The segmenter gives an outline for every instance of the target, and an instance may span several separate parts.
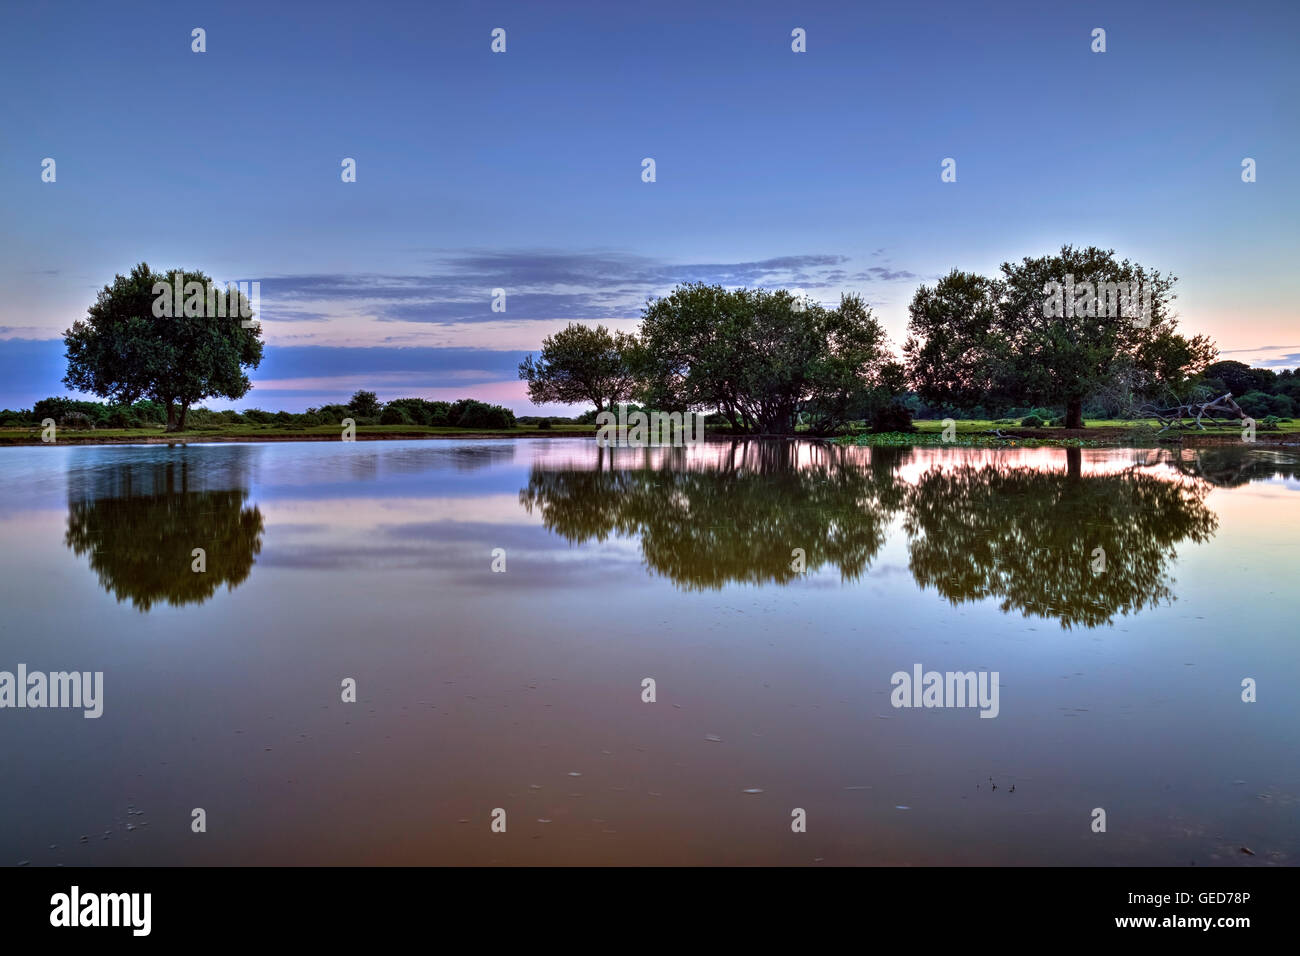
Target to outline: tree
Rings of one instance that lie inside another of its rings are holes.
[[[86,319],[76,321],[64,334],[68,367],[63,382],[71,388],[113,399],[118,405],[130,405],[143,398],[153,398],[167,409],[167,432],[183,430],[189,406],[209,397],[240,398],[253,386],[243,369],[259,366],[263,348],[260,325],[243,326],[252,313],[246,298],[238,291],[217,290],[205,273],[179,271],[186,290],[184,308],[179,301],[171,316],[154,314],[160,291],[170,286],[176,273],[156,275],[143,261],[127,276],[117,275],[112,285],[102,288]],[[190,297],[194,282],[204,293]]]
[[[653,407],[668,410],[718,410],[737,431],[785,435],[794,431],[797,412],[806,412],[813,431],[828,431],[840,424],[871,389],[884,385],[887,355],[884,330],[858,296],[844,295],[838,308],[832,311],[782,290],[730,290],[698,283],[685,285],[646,305],[635,365],[642,379],[642,398]]]
[[[1270,369],[1250,367],[1239,361],[1227,360],[1212,363],[1203,371],[1206,379],[1217,379],[1223,383],[1235,398],[1253,391],[1270,392],[1277,378],[1277,373]]]
[[[353,394],[347,406],[360,417],[374,417],[380,413],[381,404],[375,392],[359,390]]]
[[[1057,254],[1002,264],[1000,277],[990,279],[955,270],[933,287],[922,286],[913,298],[906,351],[909,380],[924,400],[968,403],[977,398],[1019,402],[1053,402],[1066,406],[1066,428],[1081,428],[1083,399],[1123,375],[1139,395],[1160,387],[1179,386],[1214,360],[1215,348],[1206,336],[1187,338],[1176,333],[1176,322],[1171,307],[1174,278],[1115,257],[1113,250],[1066,246]],[[1072,301],[1063,302],[1059,285],[1070,279],[1074,282]],[[1127,289],[1133,297],[1127,301],[1113,294],[1117,288]]]
[[[591,401],[599,412],[630,397],[636,381],[629,359],[636,346],[635,337],[623,332],[611,332],[600,324],[594,328],[571,322],[565,329],[544,339],[540,356],[535,360],[530,353],[519,366],[519,377],[527,382],[530,400],[535,404],[552,403],[574,404]]]

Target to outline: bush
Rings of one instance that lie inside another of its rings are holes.
[[[94,421],[86,413],[79,411],[70,411],[64,413],[60,424],[64,427],[72,429],[93,429],[95,425]]]
[[[250,408],[243,411],[243,416],[249,423],[261,425],[270,424],[273,419],[272,413],[255,408]]]
[[[398,398],[387,403],[386,408],[390,408],[395,406],[404,411],[407,417],[407,423],[425,426],[446,425],[449,403],[443,402],[434,402],[421,398]]]
[[[409,425],[413,424],[410,416],[404,407],[389,403],[383,410],[380,416],[379,421],[381,425]]]
[[[381,404],[378,400],[376,393],[362,390],[357,390],[350,399],[348,405],[356,415],[366,417],[376,417],[380,412]]]
[[[550,430],[552,427],[551,420],[543,418],[537,422],[536,427],[539,430]]]
[[[513,412],[501,406],[491,405],[471,399],[462,399],[453,404],[448,411],[448,420],[454,427],[501,429],[514,428],[516,424]]]
[[[912,421],[912,415],[910,409],[906,406],[896,401],[880,407],[873,413],[871,423],[872,430],[877,433],[896,432],[910,432],[915,431]]]
[[[1021,427],[1032,428],[1041,428],[1044,424],[1042,419],[1035,415],[1031,415],[1024,418],[1020,423]]]

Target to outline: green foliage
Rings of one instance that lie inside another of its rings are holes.
[[[1057,254],[1002,264],[999,277],[990,279],[955,270],[933,287],[922,286],[912,299],[908,339],[904,346],[910,383],[924,399],[968,403],[988,398],[998,401],[1061,401],[1066,407],[1066,422],[1072,426],[1081,425],[1084,398],[1121,378],[1136,395],[1182,385],[1212,362],[1215,349],[1205,336],[1186,338],[1178,334],[1171,304],[1175,278],[1117,258],[1112,250],[1066,246]],[[1096,289],[1105,283],[1135,283],[1152,290],[1149,316],[1095,314],[1085,283]],[[1077,301],[1060,316],[1051,314],[1045,290],[1050,282],[1063,282],[1067,274],[1075,277]]]
[[[405,408],[390,403],[386,405],[381,414],[379,420],[380,424],[385,425],[409,425],[413,423]]]
[[[493,405],[470,399],[462,399],[452,404],[448,411],[448,422],[456,427],[469,428],[503,429],[514,428],[516,424],[513,412],[501,406]]]
[[[78,320],[63,334],[68,362],[64,383],[72,389],[114,399],[117,404],[131,404],[148,396],[167,409],[169,431],[182,426],[189,406],[207,397],[241,398],[252,386],[243,369],[257,367],[262,357],[261,326],[243,327],[239,312],[252,313],[242,295],[232,300],[224,290],[197,309],[205,315],[184,314],[193,311],[188,302],[172,316],[155,316],[155,302],[173,280],[168,274],[153,273],[145,262],[138,264],[128,276],[119,275],[99,292],[96,302],[89,307],[86,320]],[[204,273],[179,271],[185,284],[198,283],[206,289],[212,281]],[[225,313],[224,317],[206,315],[208,304]],[[173,405],[180,406],[180,423],[173,419]]]
[[[1236,399],[1240,407],[1250,416],[1258,419],[1271,415],[1281,417],[1289,417],[1295,414],[1296,410],[1294,401],[1286,395],[1274,395],[1259,391],[1251,391]]]
[[[399,398],[387,402],[384,409],[393,408],[401,409],[406,418],[406,422],[393,422],[393,424],[407,423],[425,426],[446,426],[448,422],[448,411],[451,403],[439,401],[431,401],[421,398]]]
[[[380,409],[380,403],[375,392],[359,390],[353,394],[348,404],[348,408],[357,415],[365,417],[378,416]]]
[[[1213,381],[1222,382],[1226,390],[1231,392],[1234,397],[1239,397],[1251,392],[1270,392],[1277,379],[1277,373],[1271,369],[1249,367],[1243,362],[1228,360],[1213,363],[1206,368],[1204,373],[1207,383]],[[1215,394],[1224,394],[1221,390]]]
[[[917,431],[912,423],[912,416],[910,410],[903,404],[896,402],[892,402],[877,410],[872,419],[872,431],[878,433],[905,433]]]
[[[804,413],[813,432],[825,433],[845,423],[872,392],[888,392],[891,384],[883,329],[859,297],[846,295],[835,311],[795,297],[786,291],[732,290],[697,283],[682,286],[646,306],[635,364],[641,378],[640,392],[646,403],[664,411],[718,409],[735,431],[791,434],[798,413]]]
[[[1032,415],[1023,419],[1020,423],[1021,427],[1032,428],[1039,428],[1043,427],[1044,423],[1042,419],[1034,415]]]
[[[536,404],[592,402],[599,411],[630,397],[636,381],[633,365],[637,345],[635,337],[622,332],[611,332],[600,324],[594,328],[571,322],[565,329],[545,339],[538,359],[529,354],[518,368],[519,378],[527,382],[530,400]]]

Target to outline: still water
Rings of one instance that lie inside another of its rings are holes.
[[[590,439],[0,448],[0,670],[103,672],[103,716],[90,720],[77,709],[0,709],[0,864],[1012,864],[1295,865],[1300,855],[1300,653],[1296,624],[1300,464],[1291,450],[840,449],[811,443],[713,443],[688,449],[598,449]],[[924,670],[998,673],[1001,699],[993,720],[968,707],[892,707],[891,674]],[[204,810],[207,832],[192,832],[194,809]],[[796,808],[805,811],[807,832],[791,831]],[[491,832],[495,809],[504,810],[506,833]],[[1256,702],[1242,702],[1245,679],[1256,681]],[[342,700],[345,679],[355,680],[356,703]]]

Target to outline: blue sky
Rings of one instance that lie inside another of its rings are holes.
[[[530,410],[514,365],[570,319],[632,328],[645,299],[687,280],[800,288],[831,305],[843,290],[863,293],[901,346],[912,292],[953,267],[992,273],[1001,261],[1050,252],[1064,243],[1100,245],[1177,276],[1183,328],[1212,335],[1226,356],[1279,367],[1300,364],[1297,186],[1300,3],[751,3],[29,4],[7,10],[0,40],[0,230],[0,408],[64,392],[61,332],[84,313],[98,288],[143,259],[158,269],[199,268],[220,279],[260,280],[267,356],[241,406],[300,409],[373,387],[382,397],[471,395]],[[1257,183],[1241,182],[1242,158],[1257,160]],[[340,181],[342,158],[357,160],[357,182]],[[940,161],[955,158],[957,182],[940,182]],[[191,52],[192,28],[206,29],[207,53]],[[793,28],[807,30],[807,53],[791,52]],[[506,53],[490,52],[493,28],[506,29]],[[1090,51],[1093,28],[1106,29],[1106,53]],[[56,159],[57,182],[40,181],[44,157]],[[491,311],[492,289],[506,289],[506,312]],[[643,158],[655,159],[656,182],[641,181]]]

